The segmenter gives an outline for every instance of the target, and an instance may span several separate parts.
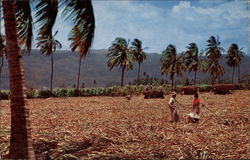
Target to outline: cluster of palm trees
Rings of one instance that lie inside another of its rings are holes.
[[[201,51],[195,43],[191,43],[187,46],[187,50],[178,55],[175,45],[169,44],[165,50],[163,50],[162,55],[160,59],[160,65],[161,75],[166,75],[171,80],[172,84],[172,91],[174,87],[175,76],[182,76],[185,71],[194,72],[194,84],[196,86],[197,72],[209,72],[211,76],[211,83],[214,84],[217,79],[220,83],[221,78],[225,72],[223,66],[221,66],[219,62],[222,57],[222,52],[226,52],[220,45],[221,43],[218,36],[217,37],[211,36],[207,41],[207,47],[205,50],[205,54]],[[110,70],[115,67],[119,67],[122,71],[121,78],[121,87],[124,83],[124,72],[133,68],[133,62],[138,62],[138,70],[137,81],[139,80],[140,66],[146,58],[146,54],[143,50],[147,48],[142,48],[142,42],[135,38],[129,47],[129,40],[123,39],[125,38],[117,37],[112,43],[108,50],[108,54],[107,55],[108,59],[107,64]],[[235,67],[238,67],[238,77],[240,77],[240,72],[240,65],[244,56],[244,52],[240,49],[239,49],[238,45],[233,43],[227,52],[227,56],[226,57],[228,66],[233,67],[232,83],[233,83]],[[240,84],[240,78],[239,79]]]
[[[125,71],[127,71],[131,69],[133,69],[133,62],[138,62],[139,67],[138,68],[137,81],[139,80],[140,72],[140,67],[143,62],[146,58],[146,53],[143,51],[148,48],[147,47],[143,48],[142,45],[142,41],[138,39],[134,39],[134,40],[131,44],[131,46],[129,46],[130,41],[120,37],[118,37],[113,41],[111,46],[109,47],[107,57],[109,58],[107,62],[108,67],[110,70],[114,68],[114,67],[118,67],[122,70],[121,79],[121,86],[125,85],[124,84],[124,75]]]

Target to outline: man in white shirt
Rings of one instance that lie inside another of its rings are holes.
[[[175,106],[176,102],[176,98],[175,100],[177,94],[175,93],[177,92],[173,92],[172,95],[172,97],[170,99],[168,104],[170,109],[171,115],[171,121],[169,122],[179,122],[179,117],[177,113],[176,104]]]

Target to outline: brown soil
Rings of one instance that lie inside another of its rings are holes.
[[[221,159],[250,159],[249,127],[250,99],[250,90],[246,91],[237,91],[232,94],[224,95],[214,95],[210,93],[202,93],[200,97],[202,105],[201,108],[201,121],[197,124],[193,124],[187,123],[187,115],[192,109],[191,105],[193,99],[193,95],[177,95],[177,100],[183,104],[178,106],[178,111],[180,115],[180,122],[176,124],[170,122],[170,113],[167,105],[170,95],[165,95],[165,99],[144,99],[143,95],[132,97],[130,101],[124,97],[88,97],[64,98],[32,99],[28,100],[30,111],[32,126],[32,135],[38,160],[48,156],[55,158],[61,155],[70,154],[82,159],[153,159],[176,158],[191,158],[200,159],[204,158]],[[10,129],[10,116],[9,101],[1,101],[0,114],[0,153],[3,155],[8,153],[8,144]]]

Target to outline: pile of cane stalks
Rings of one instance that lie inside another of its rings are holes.
[[[183,95],[177,94],[177,99],[181,105],[176,106],[180,117],[180,122],[176,124],[170,122],[170,113],[167,103],[171,95],[164,95],[164,99],[144,99],[144,95],[134,96],[128,99],[124,97],[107,97],[103,96],[93,97],[78,97],[58,98],[36,99],[29,99],[30,117],[31,121],[33,142],[36,155],[38,160],[47,159],[144,159],[163,159],[167,158],[190,159],[250,159],[249,128],[249,107],[250,90],[245,90],[241,91],[236,91],[232,94],[221,95],[210,93],[200,93],[201,104],[201,119],[198,124],[187,123],[187,114],[191,112],[192,106],[193,95]],[[10,104],[9,100],[2,100],[0,107],[0,153],[3,158],[8,156],[10,132]]]

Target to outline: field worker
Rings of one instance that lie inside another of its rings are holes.
[[[173,92],[168,104],[170,109],[171,115],[171,121],[169,122],[178,122],[179,121],[179,117],[177,113],[176,104],[177,100],[176,102],[176,94],[177,96],[176,92]]]
[[[193,112],[191,113],[189,113],[188,117],[188,121],[191,122],[198,122],[200,118],[199,114],[200,112],[200,101],[198,93],[196,93],[194,94],[193,107]]]
[[[201,113],[200,112],[200,101],[198,93],[197,92],[194,94],[193,107],[193,112],[197,114]]]

